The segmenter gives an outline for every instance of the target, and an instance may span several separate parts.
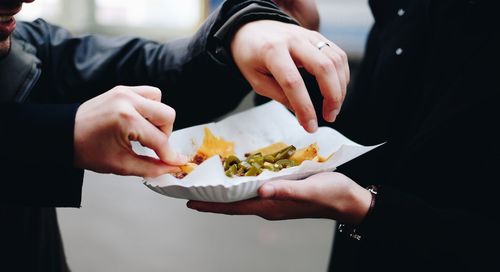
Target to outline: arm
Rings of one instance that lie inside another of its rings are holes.
[[[200,93],[199,99],[213,101],[212,88],[204,83],[219,84],[213,78],[214,73],[225,74],[226,88],[245,85],[238,76],[227,78],[228,68],[217,61],[208,51],[208,36],[212,34],[211,27],[229,19],[219,14],[232,14],[241,8],[236,5],[237,1],[228,1],[234,3],[223,8],[223,12],[213,15],[193,39],[187,39],[165,44],[139,39],[118,38],[113,39],[97,36],[75,37],[63,29],[48,24],[43,21],[20,24],[14,38],[25,42],[34,48],[43,69],[42,77],[36,84],[27,100],[32,103],[14,104],[1,103],[0,112],[0,141],[6,144],[1,161],[7,175],[0,197],[2,204],[46,206],[79,206],[83,173],[83,169],[127,175],[154,176],[173,170],[165,162],[179,163],[184,158],[178,158],[168,150],[166,142],[171,129],[175,113],[169,108],[146,101],[160,99],[162,95],[144,95],[145,86],[135,90],[125,87],[119,87],[98,97],[89,99],[121,83],[135,85],[145,82],[173,90],[167,101],[186,106],[178,108],[185,111],[182,126],[193,123],[195,119],[204,120],[191,106],[192,93],[185,90],[190,89]],[[136,140],[156,150],[163,162],[133,156],[127,140]],[[243,88],[239,87],[227,93],[228,99],[220,99],[222,106],[206,111],[205,119],[231,108],[231,100],[241,96]],[[146,122],[141,115],[147,115],[150,119]],[[77,102],[89,100],[80,107]],[[285,16],[281,16],[280,20],[290,20]],[[161,117],[151,121],[156,114]],[[196,74],[200,80],[192,80]],[[142,103],[150,105],[141,108]],[[113,133],[119,134],[112,138]]]
[[[359,225],[363,238],[359,242],[336,232],[332,263],[334,269],[353,268],[353,263],[362,270],[398,271],[403,267],[418,271],[428,270],[485,271],[498,266],[492,249],[498,244],[497,227],[498,193],[497,170],[499,149],[498,140],[500,136],[492,128],[498,121],[497,103],[499,96],[494,69],[476,69],[472,71],[466,67],[492,67],[481,62],[498,59],[498,54],[490,53],[497,45],[492,41],[486,41],[475,48],[467,59],[454,60],[466,63],[463,67],[457,64],[446,70],[446,80],[436,82],[431,91],[439,90],[443,95],[430,102],[434,105],[427,121],[432,122],[432,134],[428,134],[429,124],[425,124],[417,144],[412,149],[404,150],[399,158],[394,158],[400,168],[383,165],[377,170],[383,174],[371,176],[372,180],[356,180],[365,184],[382,183],[373,212],[364,219],[370,201],[366,190],[342,174],[336,173],[319,174],[302,181],[272,181],[258,189],[260,198],[229,204],[189,202],[189,207],[202,211],[232,214],[254,214],[273,220],[310,217],[335,219],[340,223]],[[365,168],[357,168],[357,172],[370,171]],[[486,143],[477,145],[466,143]],[[372,159],[368,164],[376,164]]]
[[[307,125],[317,122],[313,106],[308,97],[308,91],[297,69],[297,63],[318,79],[322,95],[325,97],[323,117],[332,122],[340,109],[349,77],[345,53],[318,33],[291,25],[295,21],[283,12],[271,1],[249,1],[226,1],[219,11],[211,15],[194,37],[163,44],[138,38],[109,38],[98,36],[73,37],[66,31],[41,21],[24,25],[25,31],[19,31],[20,35],[38,48],[40,58],[50,63],[51,70],[46,73],[43,81],[48,89],[53,89],[65,99],[76,100],[87,99],[118,84],[129,85],[151,85],[161,88],[165,93],[163,102],[173,106],[181,117],[176,125],[180,127],[210,121],[232,109],[250,89],[250,85],[260,93],[284,103],[296,112],[302,125],[309,131],[314,131],[318,125]],[[319,51],[314,44],[321,41],[329,42],[332,46]],[[212,103],[202,103],[193,111],[192,97]],[[275,50],[279,53],[276,61],[265,56],[273,55]],[[50,33],[46,37],[39,33]]]
[[[47,23],[40,19],[32,23],[24,23],[18,27],[18,36],[37,47],[37,54],[46,67],[41,82],[45,89],[50,89],[64,101],[84,101],[118,85],[150,85],[158,87],[164,92],[163,101],[175,108],[180,118],[175,126],[181,127],[210,121],[234,108],[244,95],[251,89],[236,69],[220,55],[222,43],[226,42],[214,37],[216,31],[220,29],[235,13],[251,4],[257,4],[270,10],[267,18],[275,18],[282,21],[293,22],[293,20],[279,11],[271,1],[250,1],[228,1],[216,12],[211,15],[193,37],[164,43],[138,38],[120,37],[116,38],[93,35],[75,37],[65,30]],[[193,108],[193,97],[203,101],[211,101],[211,103],[196,103],[202,107]],[[234,22],[226,36],[230,35],[240,22]],[[250,9],[249,13],[257,12]]]
[[[22,206],[65,206],[78,207],[81,200],[81,189],[84,169],[105,173],[151,177],[179,170],[175,165],[185,164],[186,159],[178,155],[168,147],[168,137],[172,130],[175,112],[169,107],[159,102],[162,94],[158,89],[146,86],[131,87],[119,86],[80,105],[60,104],[2,103],[0,109],[0,141],[2,145],[2,154],[0,160],[3,176],[0,193],[0,204]],[[156,151],[159,160],[134,154],[130,145],[132,139]]]

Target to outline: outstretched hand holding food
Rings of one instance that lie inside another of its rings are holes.
[[[168,140],[172,130],[176,112],[170,107],[161,103],[161,91],[157,88],[146,86],[129,87],[125,86],[119,86],[82,104],[78,110],[75,119],[74,140],[75,166],[80,168],[87,169],[102,173],[112,173],[122,175],[132,175],[144,177],[155,177],[170,172],[180,171],[178,166],[187,163],[187,158],[173,151],[169,145]],[[132,149],[130,141],[137,141],[155,151],[160,160],[149,157],[137,155]]]
[[[364,218],[368,211],[372,196],[370,192],[339,172],[328,172],[314,175],[303,180],[276,180],[270,181],[261,186],[258,191],[259,198],[251,199],[233,203],[220,203],[193,201],[187,203],[188,207],[199,211],[235,215],[256,215],[269,220],[279,220],[305,218],[326,218],[349,224],[359,224]]]
[[[296,25],[268,20],[260,20],[245,24],[237,31],[231,43],[231,50],[235,63],[257,93],[275,100],[283,104],[295,112],[300,123],[307,131],[312,132],[316,131],[318,124],[317,117],[306,86],[298,68],[303,68],[315,77],[317,81],[324,100],[322,109],[323,117],[326,121],[334,122],[340,111],[345,95],[350,76],[347,55],[341,49],[318,32],[309,30]]]

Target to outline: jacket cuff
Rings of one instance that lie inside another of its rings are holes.
[[[298,25],[300,24],[287,14],[279,9],[272,1],[246,1],[241,4],[229,7],[222,6],[221,13],[223,17],[224,24],[214,31],[212,44],[209,43],[209,52],[215,60],[222,64],[234,65],[230,49],[230,43],[236,31],[245,24],[253,21],[262,20],[273,20]],[[236,1],[228,1],[227,5]],[[229,9],[228,11],[224,12],[224,9]]]

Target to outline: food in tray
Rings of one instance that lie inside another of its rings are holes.
[[[302,149],[296,149],[296,147],[282,142],[278,142],[251,152],[245,154],[245,158],[240,159],[235,155],[234,148],[234,142],[227,141],[220,137],[215,136],[207,126],[204,130],[204,137],[202,145],[198,148],[197,152],[187,164],[181,167],[181,172],[174,174],[178,178],[183,178],[191,172],[200,164],[207,159],[215,155],[219,156],[224,167],[225,174],[229,177],[244,176],[256,176],[266,170],[277,172],[283,169],[300,165],[303,161],[308,160],[319,162],[323,162],[328,159],[319,155],[319,149],[316,142]]]

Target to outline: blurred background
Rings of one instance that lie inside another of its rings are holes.
[[[169,271],[232,271],[326,271],[335,222],[327,220],[310,219],[276,222],[271,222],[252,216],[237,217],[197,213],[185,208],[185,200],[169,198],[151,191],[144,186],[139,178],[99,174],[87,171],[84,182],[82,207],[78,209],[58,209],[59,222],[69,264],[73,272],[97,271],[144,272]],[[223,1],[208,0],[74,0],[70,1],[56,0],[39,0],[25,7],[17,19],[24,20],[41,18],[69,29],[76,35],[94,33],[115,36],[139,36],[160,41],[165,41],[191,35],[211,11]],[[335,42],[348,53],[354,75],[356,67],[363,55],[364,44],[373,19],[369,10],[367,0],[317,0],[321,17],[321,31],[326,37]],[[236,112],[252,106],[251,94],[242,101]]]

